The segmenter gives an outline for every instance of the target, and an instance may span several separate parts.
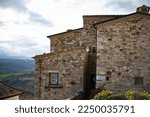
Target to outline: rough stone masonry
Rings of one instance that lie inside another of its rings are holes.
[[[150,7],[144,5],[136,9],[138,10],[134,13],[126,15],[89,15],[83,16],[83,27],[78,29],[72,30],[68,30],[64,32],[48,36],[47,36],[51,41],[50,49],[50,53],[35,56],[35,95],[36,99],[70,99],[76,96],[83,95],[85,100],[89,95],[91,90],[98,88],[102,88],[109,89],[117,91],[123,91],[128,89],[145,90],[150,92],[150,32]]]

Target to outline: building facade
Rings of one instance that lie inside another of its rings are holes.
[[[149,92],[150,76],[150,53],[149,55],[150,47],[149,48],[150,40],[150,17],[149,10],[150,8],[146,6],[138,7],[136,12],[128,15],[97,15],[83,16],[83,27],[78,29],[72,30],[68,30],[65,32],[53,35],[47,36],[51,40],[50,53],[46,54],[40,55],[35,56],[35,95],[36,99],[69,99],[83,93],[84,97],[88,97],[89,93],[92,89],[99,88],[105,88],[118,91],[128,90],[126,89],[148,90]],[[98,84],[96,84],[96,80],[99,80]]]

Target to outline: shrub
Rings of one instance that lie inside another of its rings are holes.
[[[95,100],[107,100],[108,96],[109,96],[113,93],[112,92],[111,90],[102,90],[101,92],[97,93],[94,97]]]
[[[115,93],[110,90],[102,90],[101,92],[97,93],[94,97],[95,100],[148,100],[149,98],[149,93],[145,91],[141,92],[140,92],[133,90],[129,90],[122,93]]]
[[[148,100],[149,98],[149,93],[145,91],[141,92],[137,95],[140,97],[138,99],[144,100]]]
[[[123,94],[121,93],[114,93],[106,98],[109,100],[124,100],[125,99]]]
[[[129,90],[125,92],[124,95],[125,99],[130,100],[134,100],[136,95],[136,91],[134,90]]]

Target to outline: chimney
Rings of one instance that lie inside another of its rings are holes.
[[[150,12],[150,7],[145,5],[138,7],[136,11],[136,12],[145,14],[149,14]]]
[[[67,33],[68,32],[72,31],[72,29],[67,29]]]

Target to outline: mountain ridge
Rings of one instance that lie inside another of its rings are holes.
[[[32,57],[20,56],[14,56],[7,54],[3,52],[0,52],[0,59],[32,59]]]
[[[8,73],[23,72],[34,71],[34,60],[28,59],[15,59],[9,58],[11,59],[0,59],[0,73]]]

